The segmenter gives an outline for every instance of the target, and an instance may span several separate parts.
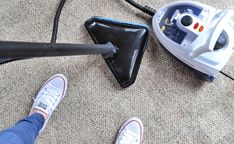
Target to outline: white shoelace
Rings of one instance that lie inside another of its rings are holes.
[[[119,142],[119,144],[140,144],[139,140],[140,141],[138,138],[140,136],[135,133],[127,129],[126,128],[123,132],[123,134]]]
[[[34,100],[37,102],[43,103],[43,104],[47,105],[46,111],[47,109],[48,113],[51,113],[51,111],[55,110],[54,107],[54,106],[58,100],[59,96],[59,92],[57,88],[51,85],[50,84],[49,88],[47,87],[44,89],[41,95],[38,100]],[[38,103],[37,104],[38,106]]]

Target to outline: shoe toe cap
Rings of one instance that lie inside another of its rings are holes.
[[[143,125],[141,121],[142,120],[136,119],[138,118],[134,118],[130,120],[129,121],[129,122],[126,126],[126,128],[130,130],[135,133],[141,133],[143,130]]]
[[[54,76],[49,83],[55,87],[59,89],[63,89],[67,84],[67,80],[65,76],[60,74],[58,74]]]

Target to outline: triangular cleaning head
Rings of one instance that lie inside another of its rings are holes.
[[[100,44],[104,44],[110,42],[117,47],[117,53],[112,57],[104,58],[107,64],[114,75],[122,87],[125,88],[129,86],[134,83],[137,75],[147,42],[149,33],[148,31],[148,27],[144,25],[122,22],[98,17],[94,17],[86,21],[85,25],[95,43]]]

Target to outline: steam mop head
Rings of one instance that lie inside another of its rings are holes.
[[[104,58],[108,66],[122,87],[125,88],[134,83],[139,69],[140,65],[144,52],[148,38],[148,27],[144,25],[129,23],[98,17],[94,17],[86,21],[85,25],[95,43],[99,44],[103,44],[109,42],[110,42],[117,47],[117,53],[112,57]]]

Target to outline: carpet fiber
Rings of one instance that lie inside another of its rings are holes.
[[[84,144],[109,144],[114,143],[115,136],[121,125],[129,118],[133,116],[141,118],[144,124],[145,129],[144,138],[144,143],[149,144],[234,144],[234,83],[222,75],[218,75],[217,79],[213,83],[209,83],[198,80],[189,70],[164,51],[160,46],[158,42],[151,32],[148,48],[144,56],[137,79],[134,85],[126,89],[121,89],[109,69],[100,55],[92,56],[59,57],[53,58],[42,58],[19,61],[6,64],[0,67],[0,130],[11,126],[20,119],[28,114],[34,97],[42,84],[54,74],[59,73],[66,75],[69,81],[69,85],[68,92],[64,100],[57,110],[43,133],[37,140],[37,144],[71,144],[75,143]],[[0,0],[0,40],[17,41],[42,42],[49,42],[52,30],[53,18],[60,0]],[[67,0],[61,16],[58,35],[58,42],[71,43],[93,43],[93,42],[84,27],[84,22],[93,16],[100,16],[151,25],[150,17],[134,9],[122,0]],[[234,0],[217,1],[209,0],[202,0],[202,2],[218,8],[227,8],[234,9]],[[156,8],[159,8],[164,5],[173,1],[171,0],[139,0],[138,2],[144,4],[148,4]],[[234,77],[234,56],[223,70]]]

